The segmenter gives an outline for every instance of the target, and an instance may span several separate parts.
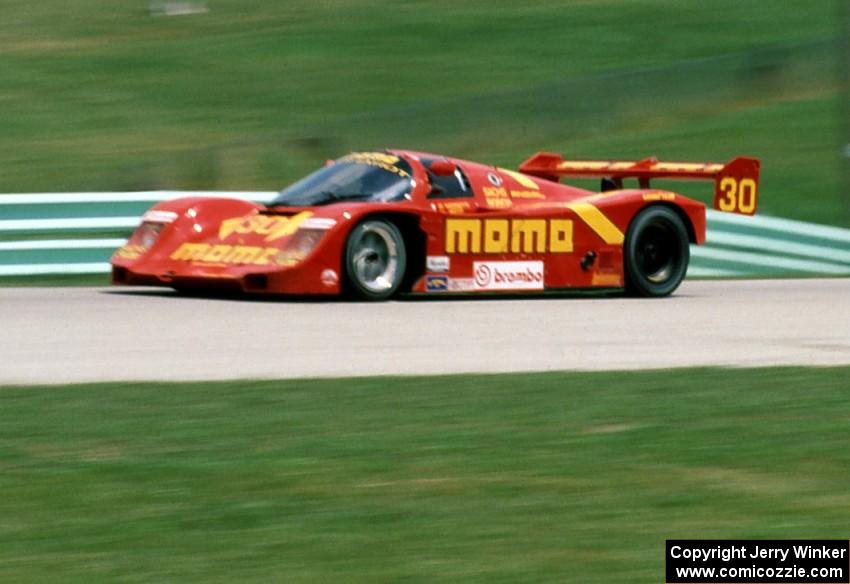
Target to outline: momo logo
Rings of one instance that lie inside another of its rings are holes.
[[[190,243],[186,242],[169,255],[169,259],[177,261],[187,261],[195,263],[268,265],[280,251],[277,247],[267,248],[255,246],[229,245],[218,245],[202,243]]]
[[[219,239],[224,240],[234,233],[240,235],[255,234],[265,236],[265,241],[271,242],[294,233],[305,220],[312,216],[312,212],[302,212],[290,217],[253,214],[224,220],[219,227]]]
[[[474,276],[473,281],[475,290],[544,290],[544,270],[542,261],[531,261],[529,262],[474,262],[473,269]]]
[[[573,221],[569,219],[553,219],[533,218],[517,219],[497,218],[487,219],[465,218],[448,218],[445,225],[445,249],[447,254],[460,253],[484,253],[488,254],[523,253],[571,253],[573,249]]]

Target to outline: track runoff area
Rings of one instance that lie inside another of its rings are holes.
[[[0,374],[0,383],[64,383],[115,380],[207,380],[245,378],[286,378],[577,370],[654,369],[699,366],[731,366],[834,365],[850,364],[850,293],[846,279],[686,281],[670,299],[573,296],[444,300],[414,299],[383,303],[355,303],[184,297],[165,289],[119,288],[0,288],[0,345],[5,362]]]

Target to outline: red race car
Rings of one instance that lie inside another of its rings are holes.
[[[705,242],[705,205],[674,192],[649,188],[651,178],[715,180],[714,208],[747,215],[755,213],[760,161],[741,157],[726,164],[657,162],[567,161],[557,154],[540,152],[524,162],[515,171],[438,155],[407,151],[350,153],[291,185],[265,206],[239,199],[183,198],[160,203],[147,212],[126,245],[113,254],[111,279],[114,284],[168,286],[178,289],[233,289],[251,293],[313,295],[350,294],[370,300],[385,300],[399,293],[532,293],[546,290],[622,288],[632,295],[660,297],[672,294],[685,276],[689,259],[689,244]],[[603,177],[600,193],[558,183],[562,177]],[[638,179],[639,189],[623,189],[625,178]]]

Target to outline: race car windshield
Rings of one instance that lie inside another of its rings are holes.
[[[283,190],[269,205],[274,206],[310,206],[328,204],[341,201],[355,201],[387,202],[400,200],[409,195],[413,187],[411,166],[403,159],[393,155],[381,153],[356,153],[343,157],[333,164],[311,174]]]

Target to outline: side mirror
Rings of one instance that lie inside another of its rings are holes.
[[[447,160],[439,160],[432,163],[429,168],[429,171],[436,176],[450,176],[454,175],[457,169],[456,165],[454,163]]]

